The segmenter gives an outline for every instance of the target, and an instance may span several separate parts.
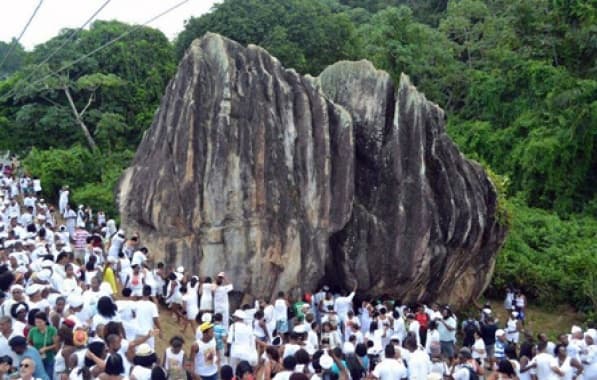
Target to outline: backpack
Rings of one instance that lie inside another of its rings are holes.
[[[479,380],[479,376],[475,370],[470,366],[468,365],[464,365],[464,366],[469,372],[469,380]]]

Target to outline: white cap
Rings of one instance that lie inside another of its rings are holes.
[[[81,296],[72,294],[72,295],[69,296],[67,301],[70,308],[77,308],[83,305],[83,299]]]
[[[582,333],[582,328],[576,325],[574,325],[573,327],[572,325],[571,332],[573,334]]]
[[[343,344],[342,351],[345,355],[356,353],[355,352],[355,345],[350,342],[346,342]]]
[[[495,335],[496,337],[503,336],[505,335],[505,331],[502,329],[498,329],[497,331],[496,329]]]
[[[320,366],[324,369],[329,369],[333,366],[334,362],[331,356],[326,352],[320,357],[319,362]]]
[[[246,319],[246,315],[243,310],[239,309],[238,309],[234,312],[233,317],[243,320]]]
[[[211,322],[212,320],[212,314],[210,313],[203,313],[201,317],[201,322]]]
[[[44,287],[38,284],[30,284],[26,289],[26,294],[28,295],[32,295],[41,291]]]

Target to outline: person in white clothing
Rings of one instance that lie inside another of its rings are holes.
[[[69,203],[69,189],[68,185],[66,185],[60,190],[59,195],[59,211],[61,215],[64,215],[66,211],[67,207]]]
[[[371,373],[371,377],[381,380],[397,380],[406,379],[408,375],[407,369],[403,363],[398,357],[393,344],[388,344],[385,348],[385,353],[384,351],[385,358],[379,362]]]
[[[257,359],[257,355],[255,337],[253,333],[253,329],[244,322],[246,316],[244,312],[239,309],[233,315],[234,322],[230,327],[228,331],[227,339],[230,346],[230,364],[234,369],[238,363],[243,360],[249,361],[249,363],[256,364]]]
[[[202,380],[216,380],[218,370],[216,348],[216,342],[213,331],[213,324],[210,322],[204,322],[198,327],[202,334],[201,338],[194,343],[191,348],[191,353],[190,357],[193,358],[194,364],[194,373],[196,379],[198,377]]]
[[[348,312],[352,310],[352,303],[358,284],[355,279],[355,283],[351,292],[346,296],[341,296],[336,298],[334,304],[334,310],[338,316],[342,324],[342,328],[344,328],[344,324],[347,320]]]
[[[594,329],[589,329],[584,333],[586,346],[585,350],[581,353],[581,357],[582,363],[584,367],[584,375],[585,379],[597,379],[597,346],[596,342],[597,338],[597,331]]]
[[[229,322],[229,304],[228,293],[233,290],[233,286],[228,280],[224,272],[220,272],[217,276],[216,281],[216,286],[213,292],[214,309],[214,313],[221,313],[223,317],[223,324],[225,328],[228,328]]]
[[[556,357],[552,359],[550,366],[552,371],[556,374],[559,380],[572,380],[581,375],[584,369],[583,367],[577,359],[569,356],[566,347],[562,344],[556,345]]]
[[[212,279],[210,277],[206,277],[203,282],[200,286],[200,292],[201,296],[199,308],[200,312],[212,312],[214,307],[213,302],[213,293],[216,285],[212,283]]]
[[[143,296],[140,300],[136,301],[135,310],[135,319],[137,323],[138,333],[145,334],[149,331],[156,329],[158,329],[158,334],[161,339],[162,335],[159,319],[158,309],[156,304],[150,300],[151,292],[151,287],[146,284],[143,288]],[[153,350],[155,346],[155,338],[152,336],[147,342],[147,343]]]
[[[431,371],[431,361],[429,355],[423,350],[418,348],[418,345],[415,339],[410,335],[405,342],[406,347],[410,353],[407,363],[408,367],[409,380],[426,380],[428,375]]]
[[[551,363],[554,358],[547,351],[547,341],[539,341],[537,346],[538,354],[530,361],[528,365],[520,369],[521,373],[524,373],[531,370],[531,369],[535,369],[536,377],[537,380],[550,380],[553,376],[551,368]]]

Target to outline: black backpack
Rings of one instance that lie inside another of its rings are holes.
[[[468,365],[464,365],[464,366],[469,372],[469,380],[479,380],[479,377],[475,370],[470,366]]]

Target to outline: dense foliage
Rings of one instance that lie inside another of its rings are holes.
[[[499,258],[491,291],[497,295],[509,283],[520,286],[532,296],[544,301],[567,301],[582,308],[595,302],[597,187],[597,10],[596,2],[545,0],[224,0],[203,16],[190,19],[173,45],[158,31],[148,28],[137,28],[117,22],[95,22],[89,31],[75,32],[69,29],[26,54],[19,46],[9,69],[0,82],[0,148],[29,153],[25,167],[49,181],[53,173],[72,183],[74,200],[104,208],[112,207],[112,189],[121,168],[125,167],[145,128],[149,125],[164,87],[191,41],[209,31],[220,33],[242,43],[261,45],[279,58],[284,65],[315,76],[329,64],[342,59],[368,59],[397,79],[404,71],[427,96],[448,111],[448,131],[466,154],[484,164],[500,189],[500,218],[511,225],[511,232]],[[125,31],[132,31],[125,39],[56,75],[44,76]],[[72,40],[45,65],[36,65],[67,38]],[[46,190],[54,197],[58,183],[47,182]],[[45,162],[54,162],[60,167],[52,169]]]

